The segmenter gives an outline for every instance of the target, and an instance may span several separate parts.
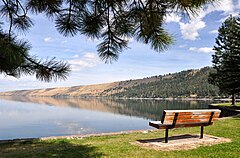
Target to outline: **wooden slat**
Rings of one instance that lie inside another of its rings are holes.
[[[220,113],[222,112],[214,112],[213,118],[219,118],[220,117]]]
[[[167,113],[168,112],[221,112],[221,110],[217,109],[202,109],[200,110],[163,110]]]
[[[182,115],[211,115],[211,112],[204,112],[198,111],[200,112],[178,112],[180,117],[181,114]],[[176,112],[166,112],[165,116],[174,116]],[[220,112],[216,112],[212,111],[215,112],[213,113],[220,114]]]
[[[178,117],[179,115],[179,117],[184,116],[182,117],[186,116],[190,116],[188,115],[193,116],[205,116],[203,115],[207,116],[205,115],[210,116],[212,112],[203,112],[201,113],[197,113],[199,114],[194,113],[190,114],[183,113],[179,113]],[[219,116],[220,112],[214,112],[213,118],[214,117],[215,117]]]
[[[192,122],[208,122],[209,120],[212,112],[207,111],[207,112],[199,110],[199,111],[194,110],[196,111],[192,112],[178,112],[177,123]],[[164,111],[165,116],[163,124],[171,124],[173,122],[174,118],[174,116],[176,112],[169,112]],[[213,117],[212,118],[214,122],[215,118],[219,118],[220,112],[220,110],[214,110],[213,109],[214,113]],[[208,121],[206,121],[207,119]]]
[[[209,122],[209,118],[205,118],[207,119],[177,119],[176,124],[182,123],[180,124],[185,123],[190,123],[203,122],[208,123]],[[163,124],[172,124],[173,122],[173,120],[165,120]],[[218,118],[213,118],[211,122],[218,120]]]
[[[197,123],[195,124],[179,124],[175,125],[174,129],[175,128],[179,128],[190,127],[202,126],[200,125],[205,126],[209,126],[207,124],[203,123],[198,123],[200,124]],[[209,124],[212,125],[212,123]],[[161,128],[160,127],[160,129],[161,129]]]
[[[183,115],[180,113],[179,112],[178,119],[199,119],[210,118],[210,115]],[[170,115],[172,116],[165,116],[164,120],[173,120],[174,119],[174,115]],[[214,112],[213,118],[218,118],[219,116],[219,114],[215,113]]]
[[[198,122],[207,123],[209,122],[209,118],[205,119],[180,119],[182,120],[178,119],[176,122],[176,124],[190,123],[194,123]],[[214,121],[214,119],[211,120]]]
[[[174,129],[175,128],[180,128],[189,127],[204,126],[212,125],[214,123],[211,122],[210,124],[202,123],[196,123],[186,124],[188,123],[183,124],[179,124],[175,125]],[[171,129],[171,124],[163,124],[165,125],[161,124],[156,124],[149,122],[149,125],[158,129],[167,129],[165,128]]]

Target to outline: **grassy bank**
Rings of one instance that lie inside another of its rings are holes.
[[[221,103],[213,104],[211,105],[220,106],[234,106],[230,104],[232,103],[230,102],[226,103]],[[237,101],[236,106],[239,106],[240,108],[240,102],[238,102]]]
[[[147,133],[135,133],[119,135],[107,136],[91,137],[79,139],[68,139],[44,140],[36,140],[17,143],[8,143],[0,144],[0,157],[3,158],[7,157],[12,158],[12,157],[17,158],[24,157],[22,158],[31,157],[60,157],[73,158],[77,157],[81,158],[98,157],[132,157],[130,158],[139,157],[141,158],[162,157],[221,157],[238,158],[240,151],[240,117],[236,117],[218,121],[214,123],[214,125],[205,128],[205,133],[216,136],[229,138],[233,141],[229,143],[220,144],[211,146],[203,146],[196,149],[184,151],[157,151],[153,149],[143,148],[139,146],[130,144],[141,139],[155,138],[164,137],[164,131],[153,132]],[[191,128],[177,129],[170,130],[170,135],[199,133],[199,127],[195,128]]]

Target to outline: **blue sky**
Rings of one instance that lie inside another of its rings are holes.
[[[32,46],[31,54],[35,55],[42,59],[55,57],[59,60],[63,60],[68,61],[71,65],[72,71],[67,81],[60,81],[48,83],[38,81],[32,76],[24,76],[18,79],[0,74],[0,91],[5,91],[27,89],[34,89],[56,87],[65,87],[70,86],[94,84],[140,78],[177,72],[189,69],[197,69],[206,66],[211,66],[212,54],[213,54],[212,47],[214,46],[217,35],[217,30],[226,17],[231,14],[236,15],[240,12],[240,0],[222,0],[215,4],[206,6],[199,12],[198,16],[188,18],[184,18],[176,14],[172,14],[165,18],[166,22],[165,27],[175,38],[175,43],[167,51],[160,53],[154,51],[150,49],[150,46],[138,43],[134,40],[130,41],[129,49],[124,50],[120,55],[119,60],[110,64],[106,64],[98,58],[96,47],[99,41],[93,41],[84,36],[79,35],[74,37],[64,37],[54,28],[54,22],[47,20],[43,15],[33,16],[34,26],[25,34],[18,34],[19,38],[23,38],[29,40]]]

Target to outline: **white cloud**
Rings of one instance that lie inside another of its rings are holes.
[[[182,44],[184,45],[179,45],[179,48],[183,48],[187,46],[186,44]]]
[[[69,60],[69,62],[71,65],[72,70],[75,71],[80,71],[84,68],[89,68],[97,66],[99,63],[100,65],[100,62],[99,57],[95,54],[97,53],[93,53],[89,52],[87,53],[81,58],[78,57],[80,56],[76,54],[74,57],[78,59],[75,59]]]
[[[192,20],[188,23],[184,23],[180,22],[179,25],[180,23],[180,30],[182,34],[184,39],[192,40],[196,40],[199,36],[199,35],[198,31],[202,29],[206,26],[205,22],[200,20],[193,20],[192,22]]]
[[[218,32],[218,30],[213,30],[208,32],[211,34],[217,34]]]
[[[0,74],[0,81],[2,82],[3,81],[7,81],[8,83],[8,81],[12,82],[16,82],[19,80],[16,78],[11,76]]]
[[[88,43],[89,42],[93,42],[98,44],[100,41],[99,39],[95,38],[87,38]]]
[[[165,21],[166,23],[175,22],[179,22],[181,18],[181,17],[176,14],[172,13],[171,14],[167,14],[166,18],[165,16]]]
[[[72,57],[77,58],[80,56],[77,54]]]
[[[85,59],[88,60],[96,59],[97,57],[95,53],[86,53],[84,56]]]
[[[218,2],[217,1],[216,5],[212,6],[211,5],[207,8],[211,11],[209,12],[216,11],[223,11],[225,15],[226,14],[232,14],[230,13],[234,12],[234,5],[232,0],[223,0]]]
[[[57,42],[63,44],[69,43],[68,42],[68,40],[62,40],[61,38],[55,37],[57,38],[50,37],[46,37],[42,40],[44,40],[44,42],[48,43]]]
[[[221,22],[221,23],[225,21],[227,17],[231,14],[231,15],[235,16],[239,15],[240,9],[239,11],[240,7],[240,0],[236,1],[228,0],[223,0],[221,3],[220,1],[221,5],[215,10],[219,11],[223,11],[225,12],[222,14],[226,16],[218,21]]]
[[[213,48],[209,47],[199,47],[201,48],[194,47],[190,47],[189,50],[192,51],[202,53],[213,53],[213,51],[214,53]]]
[[[44,42],[49,43],[49,42],[53,42],[55,40],[51,37],[46,37],[45,39],[44,37]]]
[[[205,27],[206,27],[206,25],[203,19],[205,16],[215,11],[219,11],[223,12],[223,15],[227,15],[228,16],[230,14],[236,15],[237,13],[236,8],[235,8],[233,3],[232,0],[222,0],[222,1],[215,2],[217,3],[207,5],[204,9],[199,10],[198,16],[194,17],[195,16],[191,16],[189,22],[185,23],[181,22],[179,22],[181,32],[184,39],[193,40],[197,40],[200,35],[199,36],[199,31]]]

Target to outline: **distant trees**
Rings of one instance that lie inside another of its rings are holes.
[[[36,74],[37,79],[48,81],[55,79],[65,79],[69,72],[69,64],[62,62],[58,62],[54,60],[42,61],[30,55],[29,52],[30,47],[27,41],[19,41],[14,34],[17,31],[27,31],[33,24],[30,14],[44,14],[49,18],[54,21],[58,31],[65,36],[73,36],[77,34],[82,34],[88,37],[100,39],[101,43],[97,47],[100,58],[107,62],[118,59],[119,54],[128,46],[128,39],[134,38],[138,41],[149,45],[156,51],[160,52],[168,48],[173,42],[173,38],[164,28],[164,17],[172,12],[179,14],[185,13],[190,14],[196,14],[200,7],[218,0],[129,0],[0,0],[0,9],[1,21],[5,22],[3,26],[8,26],[8,32],[0,31],[0,73],[17,77],[19,77],[23,74],[31,75]],[[0,27],[1,29],[3,25],[1,22]]]
[[[226,19],[218,31],[218,36],[216,39],[216,44],[214,47],[215,54],[213,56],[213,61],[212,59],[213,64],[214,72],[210,74],[209,78],[209,82],[219,87],[220,91],[227,94],[232,95],[232,105],[235,105],[235,95],[240,92],[240,17],[238,16],[239,17],[230,16],[230,17]]]
[[[171,74],[170,75],[158,76],[156,81],[152,82],[140,83],[135,86],[127,88],[125,90],[115,94],[113,94],[113,96],[118,97],[125,97],[129,98],[133,97],[138,98],[156,98],[179,97],[189,97],[193,96],[200,97],[209,97],[218,96],[219,94],[219,90],[217,86],[212,85],[208,83],[208,76],[212,68],[208,67],[206,67],[199,70],[189,70]]]

